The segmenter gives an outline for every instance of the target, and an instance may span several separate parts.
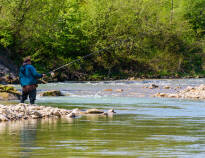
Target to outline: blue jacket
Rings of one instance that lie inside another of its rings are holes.
[[[37,79],[43,77],[43,75],[38,73],[37,72],[35,68],[31,65],[30,64],[26,64],[22,66],[21,66],[19,74],[20,83],[22,87],[28,85],[38,84],[37,83]]]

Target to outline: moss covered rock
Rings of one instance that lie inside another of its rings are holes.
[[[60,92],[62,91],[56,90],[50,90],[52,91],[47,91],[40,94],[40,96],[65,96]]]
[[[9,85],[0,85],[0,100],[16,100],[20,99],[20,97],[21,93],[14,87]]]

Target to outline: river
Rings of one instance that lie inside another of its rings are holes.
[[[59,97],[43,97],[37,96],[37,104],[55,106],[60,106],[69,109],[77,108],[84,109],[97,108],[106,111],[112,108],[117,112],[115,115],[107,117],[103,116],[83,116],[72,119],[60,118],[62,119],[45,119],[8,122],[4,122],[0,123],[0,158],[14,157],[19,158],[77,158],[81,157],[86,158],[97,158],[110,157],[114,158],[127,157],[131,158],[140,157],[188,157],[193,158],[205,156],[205,100],[199,100],[178,99],[166,98],[153,98],[152,95],[158,92],[175,92],[188,86],[197,86],[205,83],[205,79],[178,79],[174,80],[150,80],[128,81],[82,82],[49,83],[38,87],[38,95],[42,91],[54,89],[60,90],[67,96]],[[160,88],[153,89],[143,88],[152,84],[156,84]],[[171,89],[163,89],[165,85],[171,86]],[[16,84],[16,88],[20,90],[20,86]],[[9,103],[15,103],[18,101],[13,101]],[[177,87],[181,87],[178,89],[173,89]]]

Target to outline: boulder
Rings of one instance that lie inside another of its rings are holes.
[[[19,100],[20,99],[20,95],[10,93],[4,92],[0,92],[0,100]]]
[[[85,112],[88,114],[100,114],[104,113],[104,111],[96,109],[89,109]]]
[[[8,85],[0,85],[0,100],[16,100],[20,99],[20,97],[21,93],[17,90],[16,91],[15,87]]]
[[[47,91],[40,94],[40,96],[65,96],[60,92],[62,91],[56,90],[49,90],[51,91]]]

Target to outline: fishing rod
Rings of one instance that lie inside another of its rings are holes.
[[[52,70],[53,71],[51,71],[45,74],[51,74],[51,76],[52,76],[56,75],[53,73],[63,68],[76,62],[86,58],[92,55],[100,53],[113,47],[118,47],[121,43],[125,42],[124,43],[129,41],[131,39],[125,39],[127,40],[120,41],[120,42],[113,45],[114,46],[111,45],[103,49],[101,49],[97,51],[86,55],[79,59],[74,60],[57,68]]]

